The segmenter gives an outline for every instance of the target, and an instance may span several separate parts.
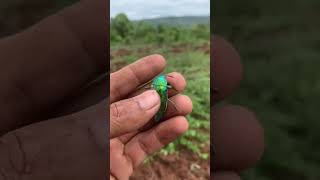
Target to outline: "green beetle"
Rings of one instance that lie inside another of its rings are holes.
[[[162,119],[167,109],[167,103],[169,99],[168,98],[168,89],[171,88],[172,88],[172,86],[168,84],[167,80],[165,76],[165,75],[160,74],[162,75],[157,76],[152,82],[151,87],[152,89],[156,90],[160,97],[161,103],[159,110],[156,114],[155,117],[155,121],[158,122]]]
[[[173,88],[167,81],[166,76],[162,74],[160,74],[151,81],[143,85],[144,88],[147,89],[152,89],[156,90],[160,97],[161,103],[159,110],[156,114],[154,118],[155,122],[157,123],[161,121],[166,112],[168,104],[168,101],[172,103],[173,104],[175,109],[178,111],[178,110],[174,103],[169,99],[168,94],[168,90],[172,88]]]

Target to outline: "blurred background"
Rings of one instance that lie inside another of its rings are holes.
[[[153,54],[161,54],[166,58],[167,62],[165,73],[176,71],[182,73],[186,79],[187,83],[187,87],[184,93],[192,99],[194,107],[193,111],[188,117],[190,125],[189,131],[175,142],[170,144],[147,160],[144,165],[137,169],[131,179],[134,180],[155,180],[159,179],[190,180],[209,179],[210,170],[209,168],[210,118],[210,45],[209,4],[210,0],[204,0],[194,1],[188,0],[170,1],[166,0],[160,1],[148,1],[138,0],[130,1],[126,0],[124,1],[111,1],[111,27],[110,31],[111,55],[111,70],[114,71],[145,56]]]
[[[295,0],[284,0],[280,1],[274,0],[265,1],[259,0],[226,0],[220,1],[216,0],[214,4],[213,19],[213,33],[221,35],[231,42],[240,53],[244,67],[244,77],[240,87],[226,102],[245,106],[256,112],[265,130],[266,140],[266,151],[261,161],[253,168],[243,173],[242,178],[247,179],[272,180],[276,179],[289,180],[313,180],[320,179],[320,116],[319,112],[320,98],[320,23],[319,19],[320,13],[320,1],[314,0],[299,1]]]
[[[28,27],[37,22],[43,18],[56,12],[62,8],[72,4],[79,0],[27,0],[29,1],[21,0],[0,0],[0,37],[10,35],[20,31]]]
[[[259,179],[263,180],[280,179],[300,179],[311,180],[320,179],[320,117],[318,110],[320,99],[320,40],[320,21],[316,21],[320,14],[320,0],[308,0],[302,1],[294,0],[270,1],[254,0],[216,0],[213,13],[214,19],[212,24],[214,33],[222,35],[234,45],[241,55],[244,68],[244,78],[240,88],[226,102],[245,106],[255,111],[265,129],[267,147],[264,156],[257,166],[243,173],[244,179]],[[181,72],[190,79],[186,93],[192,96],[195,107],[194,112],[189,118],[193,125],[188,135],[168,147],[161,153],[168,154],[165,158],[160,156],[157,162],[164,168],[158,168],[159,175],[167,171],[164,165],[168,166],[177,162],[177,156],[169,153],[178,151],[189,155],[189,148],[197,157],[190,156],[182,161],[187,163],[183,170],[192,170],[194,178],[201,177],[205,178],[207,173],[205,168],[208,161],[208,148],[205,144],[208,140],[208,113],[204,107],[208,107],[203,98],[209,91],[207,85],[209,69],[202,69],[207,65],[209,54],[208,15],[189,16],[185,14],[171,15],[180,17],[150,17],[143,21],[135,16],[132,20],[130,16],[115,12],[113,18],[123,20],[128,26],[129,35],[123,37],[115,27],[111,29],[111,40],[112,68],[115,70],[139,58],[152,53],[161,53],[165,55],[169,62],[167,71],[177,71]],[[66,6],[78,0],[1,0],[0,5],[0,37],[18,32]],[[144,174],[146,178],[150,169],[146,168]],[[156,169],[157,165],[151,164],[149,168]],[[195,164],[190,163],[192,159],[197,159]],[[204,132],[200,137],[197,132]],[[186,171],[180,170],[181,175]]]

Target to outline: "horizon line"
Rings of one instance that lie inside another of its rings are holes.
[[[150,20],[162,18],[172,18],[187,17],[210,17],[210,14],[205,15],[205,14],[201,15],[176,15],[160,16],[154,17],[138,18],[133,18],[133,19],[128,16],[129,20],[139,21],[142,20]],[[116,16],[111,17],[110,15],[110,19],[114,18]],[[118,14],[120,14],[119,12]]]

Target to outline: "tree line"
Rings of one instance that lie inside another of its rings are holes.
[[[156,43],[160,45],[166,43],[187,42],[191,42],[199,40],[209,40],[210,36],[210,24],[196,24],[189,27],[179,25],[159,24],[155,26],[145,22],[141,21],[130,21],[126,14],[121,13],[111,19],[110,38],[112,44],[123,43],[128,43],[126,44],[135,43]]]

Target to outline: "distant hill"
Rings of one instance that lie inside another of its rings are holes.
[[[160,24],[166,24],[174,26],[177,25],[187,26],[191,26],[195,24],[209,24],[210,22],[210,17],[208,16],[185,16],[181,17],[165,17],[150,19],[138,20],[140,21],[133,21],[136,22],[143,22],[156,26]]]

